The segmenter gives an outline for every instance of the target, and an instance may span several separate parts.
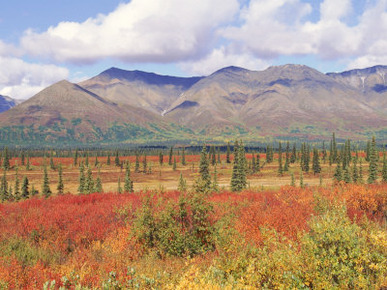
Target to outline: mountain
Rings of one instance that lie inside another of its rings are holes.
[[[366,99],[357,89],[337,81],[331,77],[306,66],[300,65],[283,65],[269,68],[261,72],[234,67],[225,68],[196,83],[173,103],[167,111],[166,115],[182,124],[208,134],[238,130],[245,132],[249,131],[263,135],[326,135],[333,131],[339,132],[343,135],[352,135],[357,132],[361,133],[364,128],[387,128],[387,116],[379,114],[373,107],[368,104]],[[359,118],[363,121],[358,122]]]
[[[127,104],[148,110],[157,114],[161,115],[163,111],[185,91],[202,78],[200,77],[192,77],[188,78],[168,76],[158,75],[154,73],[150,73],[139,71],[127,71],[116,68],[110,68],[97,76],[78,84],[90,91],[118,104]]]
[[[120,105],[100,97],[76,84],[63,80],[47,88],[28,100],[6,112],[0,114],[0,122],[1,126],[0,135],[1,140],[10,140],[17,137],[21,140],[34,142],[39,140],[47,142],[77,141],[88,142],[99,142],[111,139],[115,141],[144,137],[148,138],[155,137],[163,132],[176,131],[160,116],[146,110],[128,105]]]
[[[15,100],[7,96],[0,95],[0,113],[6,111],[15,106],[18,104],[17,100]]]
[[[77,84],[61,81],[45,89],[30,99],[0,114],[0,143],[59,144],[91,143],[97,144],[177,142],[175,141],[200,143],[206,140],[226,140],[242,138],[248,142],[266,141],[266,137],[293,139],[328,139],[334,131],[341,138],[367,139],[374,135],[380,140],[387,141],[387,93],[385,77],[386,67],[382,66],[339,73],[324,74],[312,68],[302,65],[284,65],[271,67],[262,71],[253,71],[238,67],[226,67],[208,76],[187,78],[160,75],[138,71],[127,71],[115,68],[111,68],[92,78]]]
[[[329,73],[328,75],[333,78],[337,81],[341,83],[345,84],[354,88],[358,91],[363,94],[369,104],[379,111],[383,113],[387,113],[387,66],[379,66],[381,65],[363,69],[358,69],[347,71],[340,73]]]

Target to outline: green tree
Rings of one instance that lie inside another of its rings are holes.
[[[336,167],[335,173],[334,174],[334,178],[336,182],[339,182],[343,180],[343,173],[342,168],[340,163],[338,163]]]
[[[247,186],[247,180],[246,176],[247,168],[247,163],[245,154],[245,150],[242,142],[238,143],[236,140],[234,147],[234,161],[231,180],[231,190],[234,191],[240,191],[246,188]]]
[[[117,149],[115,155],[115,166],[119,167],[120,165],[119,153]]]
[[[183,177],[182,173],[180,173],[180,175],[178,185],[178,191],[182,192],[186,192],[187,188],[186,180]]]
[[[173,171],[176,171],[177,165],[176,160],[176,156],[174,156],[173,159],[173,166],[172,167]]]
[[[78,150],[77,148],[74,154],[73,163],[73,164],[75,167],[78,163]]]
[[[207,157],[206,147],[204,144],[203,146],[200,157],[199,170],[200,175],[198,179],[195,182],[194,187],[195,191],[200,192],[207,193],[210,191],[211,187],[211,176],[209,172],[209,161]]]
[[[320,164],[319,153],[317,148],[314,148],[313,151],[313,173],[316,174],[321,172],[321,168]]]
[[[173,159],[172,160],[173,156],[173,145],[170,149],[169,154],[168,164],[171,165],[172,165]]]
[[[288,140],[287,142],[285,156],[285,161],[284,170],[285,172],[289,171],[290,155],[290,144]]]
[[[387,161],[386,154],[384,151],[383,156],[383,160],[382,175],[382,181],[386,183],[387,181]]]
[[[212,186],[212,191],[215,192],[219,192],[218,176],[217,170],[217,166],[215,164],[214,168],[214,172]]]
[[[290,159],[290,163],[292,163],[292,164],[296,162],[296,158],[297,154],[296,144],[294,142],[293,145],[291,156]]]
[[[61,163],[59,163],[58,170],[58,182],[57,189],[58,195],[60,195],[64,193],[64,189],[63,176],[62,167]]]
[[[118,179],[118,184],[117,191],[120,195],[122,193],[121,180],[120,176]]]
[[[94,190],[94,182],[92,174],[92,170],[90,166],[87,166],[87,170],[84,184],[83,193],[89,194],[93,192]]]
[[[230,154],[231,154],[230,150],[231,152],[230,148],[230,144],[228,141],[227,145],[226,158],[226,163],[231,163]]]
[[[10,159],[8,147],[5,147],[3,153],[3,169],[6,171],[10,169]]]
[[[25,176],[24,175],[22,182],[21,195],[23,199],[25,199],[29,198],[30,193],[29,190],[29,181],[27,177]]]
[[[107,159],[107,164],[108,166],[112,164],[111,163],[110,152],[108,152]]]
[[[7,178],[7,172],[8,171],[4,170],[0,185],[0,191],[1,201],[3,202],[7,200],[9,200],[10,196],[9,197],[9,192]]]
[[[144,154],[144,157],[142,161],[143,167],[143,173],[147,173],[147,156],[148,155]]]
[[[139,156],[138,152],[136,152],[135,167],[135,173],[139,173]]]
[[[45,167],[44,166],[43,181],[42,188],[42,192],[43,196],[47,198],[51,196],[52,192],[49,185],[49,180],[47,172],[47,168]]]
[[[375,137],[372,137],[371,145],[370,149],[369,160],[369,170],[368,183],[371,184],[375,182],[377,178],[378,169],[377,162],[377,158],[376,154],[377,154],[376,144]]]
[[[185,152],[185,147],[183,147],[182,152],[182,156],[181,163],[184,167],[186,165]]]
[[[125,177],[124,188],[124,192],[127,193],[132,193],[133,191],[133,183],[130,176],[130,165],[131,164],[127,163],[126,168]]]
[[[159,163],[161,167],[163,164],[164,159],[163,161],[164,157],[162,151],[160,151],[159,154]]]
[[[78,192],[79,194],[83,194],[85,191],[85,180],[84,167],[83,163],[81,163],[79,169],[79,183]]]
[[[14,197],[16,201],[20,200],[21,199],[20,182],[18,174],[18,169],[16,168],[15,180],[14,191]]]

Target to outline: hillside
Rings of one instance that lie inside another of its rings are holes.
[[[17,100],[15,100],[7,96],[0,95],[0,113],[6,111],[10,109],[18,104]]]

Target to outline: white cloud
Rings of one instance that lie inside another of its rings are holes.
[[[26,31],[21,40],[22,47],[32,55],[48,57],[54,60],[63,62],[84,63],[95,62],[103,58],[117,58],[123,60],[137,62],[171,62],[197,58],[210,50],[214,40],[214,31],[222,24],[233,19],[233,16],[239,11],[239,4],[237,0],[162,0],[133,0],[129,3],[119,5],[116,10],[107,15],[100,15],[94,18],[90,18],[83,23],[69,22],[62,22],[43,33],[37,33],[31,30]]]
[[[27,99],[46,87],[60,80],[67,78],[70,72],[65,68],[53,65],[37,64],[28,63],[20,59],[9,57],[0,57],[0,94],[9,96],[18,99]]]
[[[237,66],[252,70],[261,70],[267,68],[270,64],[254,57],[252,55],[240,53],[236,54],[227,50],[229,49],[223,46],[220,49],[214,49],[211,54],[210,54],[198,61],[190,62],[184,62],[179,64],[182,70],[192,75],[208,75],[222,68],[229,66]]]

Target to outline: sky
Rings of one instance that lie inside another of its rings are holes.
[[[232,65],[254,70],[263,70],[270,66],[290,63],[307,65],[323,72],[332,72],[387,64],[387,0],[130,0],[14,0],[10,1],[0,0],[0,94],[19,99],[27,99],[46,87],[65,78],[72,82],[79,82],[94,76],[111,67],[116,67],[128,70],[141,70],[176,76],[208,75],[221,68]]]

